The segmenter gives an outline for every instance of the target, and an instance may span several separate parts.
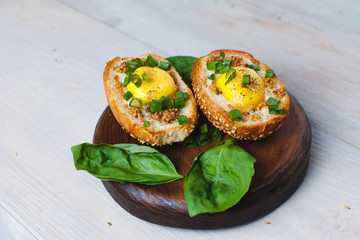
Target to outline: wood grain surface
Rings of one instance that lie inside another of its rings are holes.
[[[359,0],[332,1],[328,0],[281,1],[223,0],[155,0],[151,1],[101,0],[1,0],[0,5],[0,135],[0,158],[2,170],[0,176],[0,205],[8,213],[36,239],[150,239],[165,240],[272,239],[328,239],[333,240],[360,239],[360,137],[360,85],[357,77],[360,73],[360,29]],[[70,146],[92,141],[95,126],[107,105],[102,80],[105,63],[117,56],[134,56],[151,52],[166,57],[178,55],[203,56],[215,49],[222,48],[240,49],[249,52],[275,70],[277,75],[304,108],[312,128],[312,143],[308,170],[302,183],[291,197],[274,211],[249,224],[218,230],[194,230],[166,227],[139,220],[118,205],[105,189],[102,182],[85,172],[75,171]],[[16,225],[9,221],[2,221],[9,223],[16,232]]]
[[[289,114],[283,125],[279,130],[269,137],[259,141],[239,141],[239,145],[256,158],[255,173],[249,191],[237,205],[224,212],[213,214],[203,214],[190,218],[188,214],[186,203],[184,196],[184,179],[179,180],[171,183],[154,186],[150,186],[132,183],[128,184],[122,184],[110,181],[103,181],[104,185],[116,202],[133,215],[145,220],[162,225],[174,227],[197,229],[208,229],[229,227],[249,222],[265,215],[281,204],[295,191],[305,175],[310,155],[311,135],[311,129],[305,111],[291,94],[291,105]],[[107,143],[111,144],[122,143],[140,143],[123,130],[114,117],[109,107],[107,107],[99,120],[95,130],[93,143]],[[185,148],[182,142],[167,146],[156,147],[156,149],[170,158],[173,162],[178,172],[184,176],[197,155],[220,144],[219,142],[214,141],[204,146],[193,148]],[[226,135],[224,139],[231,138]]]

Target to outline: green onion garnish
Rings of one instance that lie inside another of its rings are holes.
[[[186,92],[177,92],[176,94],[177,98],[183,98],[185,102],[186,101],[187,101],[189,97],[188,98],[188,93]]]
[[[226,85],[232,81],[232,80],[236,78],[236,70],[234,68],[230,68],[228,72],[227,72],[225,77],[229,79],[225,82],[225,86]]]
[[[218,71],[222,74],[223,74],[230,70],[230,66],[229,65],[225,65],[224,63],[223,67]]]
[[[214,61],[206,63],[208,71],[209,70],[215,70],[216,65]]]
[[[284,108],[280,108],[276,109],[277,114],[285,114],[285,112]]]
[[[200,133],[202,134],[206,134],[208,132],[208,128],[206,123],[200,126]]]
[[[139,58],[135,58],[134,61],[136,61],[138,63],[139,67],[144,66],[144,64],[143,60]]]
[[[123,96],[124,99],[128,101],[133,95],[130,91],[127,91]]]
[[[179,115],[178,114],[177,119],[180,125],[186,125],[190,122],[188,122],[188,118],[184,115]]]
[[[267,102],[271,105],[278,105],[279,104],[281,100],[276,99],[276,98],[271,97],[269,98],[268,98]]]
[[[243,119],[241,113],[238,109],[234,109],[229,112],[231,120],[236,121],[243,121]]]
[[[224,66],[225,65],[231,66],[231,60],[225,60],[224,62]]]
[[[130,77],[128,76],[126,76],[124,80],[124,87],[126,87],[130,82]]]
[[[268,109],[270,110],[274,110],[278,109],[278,106],[276,105],[268,105]]]
[[[211,140],[210,140],[206,134],[200,134],[198,137],[197,135],[196,142],[198,146],[203,146],[209,143],[210,143]]]
[[[216,127],[212,135],[211,136],[212,139],[216,141],[221,141],[223,137],[224,133],[224,132],[217,128]]]
[[[150,78],[149,74],[145,73],[142,74],[142,79],[147,82],[150,83]]]
[[[215,74],[211,74],[209,77],[210,80],[215,80],[216,76]]]
[[[134,69],[132,68],[128,68],[125,72],[126,75],[129,76],[133,73]]]
[[[160,63],[158,67],[166,71],[170,70],[170,69],[172,65],[173,64],[166,62],[160,62]]]
[[[185,106],[185,102],[184,98],[178,98],[174,100],[174,107],[179,108],[184,108]]]
[[[142,100],[138,98],[134,98],[130,101],[129,106],[132,107],[138,108],[140,109],[143,105]]]
[[[278,108],[278,106],[273,105],[269,105],[268,107],[269,111],[269,114],[285,114],[285,112],[284,108]]]
[[[257,64],[248,64],[247,67],[252,69],[256,71],[259,71],[260,69],[259,65]]]
[[[150,104],[150,111],[153,112],[160,112],[162,109],[162,101],[159,99],[152,99],[152,102]]]
[[[138,74],[135,74],[131,75],[131,82],[133,82],[138,89],[142,84],[142,80],[139,76]]]
[[[126,65],[129,69],[130,67],[133,68],[138,68],[139,67],[139,63],[135,61],[127,61]]]
[[[169,109],[173,107],[172,99],[164,96],[163,95],[160,99],[162,103],[162,110],[165,110]]]
[[[248,85],[250,82],[250,75],[243,75],[242,82],[243,85]]]
[[[221,52],[219,56],[217,61],[220,62],[224,61],[225,57],[225,53],[223,52]]]
[[[143,124],[144,127],[149,127],[150,126],[150,122],[148,121],[144,121]]]
[[[266,69],[265,78],[272,78],[273,76],[274,70],[270,69]]]
[[[154,59],[151,55],[148,55],[145,61],[145,65],[147,66],[154,67],[158,65],[158,61]]]
[[[184,142],[184,146],[189,148],[192,147],[197,147],[197,144],[194,138],[193,137],[190,137],[186,138]]]

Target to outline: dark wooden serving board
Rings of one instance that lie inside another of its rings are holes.
[[[306,115],[301,106],[294,97],[290,95],[291,99],[290,112],[283,126],[271,136],[259,141],[240,141],[239,145],[256,158],[255,173],[249,191],[240,201],[237,205],[221,213],[196,215],[193,219],[189,217],[184,196],[183,179],[171,183],[154,186],[149,186],[138,184],[124,184],[108,181],[102,182],[115,201],[131,214],[141,219],[158,224],[167,226],[196,229],[209,229],[230,227],[250,222],[267,214],[276,208],[289,198],[297,188],[304,178],[307,169],[310,152],[311,136],[311,129]],[[139,143],[122,129],[112,114],[108,106],[100,118],[96,127],[93,143],[107,143],[111,144],[122,143]],[[219,142],[213,142],[205,146],[194,148],[185,148],[182,143],[177,143],[170,146],[155,147],[162,153],[168,156],[173,162],[178,172],[183,175],[187,172],[195,157],[201,152],[220,144]]]

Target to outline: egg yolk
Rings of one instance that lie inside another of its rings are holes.
[[[236,71],[236,77],[225,86],[225,82],[229,79],[226,77],[226,73],[221,75],[214,83],[217,88],[221,91],[223,96],[228,100],[234,103],[236,108],[241,110],[245,110],[257,107],[260,103],[264,101],[265,97],[265,88],[263,79],[253,70],[248,68],[242,67],[233,67]],[[242,79],[244,75],[250,75],[250,80],[249,84],[243,85],[242,83]]]
[[[168,97],[172,97],[176,94],[177,89],[176,85],[172,77],[165,71],[159,68],[148,67],[144,66],[146,67],[141,67],[136,69],[133,73],[138,75],[142,79],[142,83],[139,88],[131,81],[125,88],[132,93],[134,98],[138,98],[141,99],[144,105],[151,103],[152,99],[159,99],[163,96]],[[143,73],[147,73],[150,77],[150,82],[144,81],[142,77]]]

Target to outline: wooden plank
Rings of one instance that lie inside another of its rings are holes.
[[[359,127],[355,121],[359,119],[359,113],[350,113],[358,107],[353,105],[358,89],[354,82],[353,73],[358,73],[359,54],[356,33],[343,36],[345,40],[340,44],[340,31],[331,39],[313,31],[296,33],[291,24],[286,29],[266,27],[269,19],[261,18],[263,22],[256,22],[247,11],[237,8],[216,20],[212,17],[217,10],[195,3],[194,8],[183,7],[180,3],[171,3],[141,5],[123,1],[127,8],[121,12],[123,18],[129,12],[152,13],[152,15],[138,16],[142,21],[136,24],[147,31],[149,21],[155,30],[147,39],[142,35],[134,37],[134,33],[116,30],[55,1],[36,0],[32,1],[1,1],[0,13],[1,29],[0,47],[0,123],[0,154],[2,161],[0,196],[4,206],[17,214],[34,230],[33,235],[51,239],[149,239],[236,239],[240,236],[244,239],[301,239],[316,238],[355,239],[360,238],[359,227],[360,184],[358,158],[360,154],[358,137]],[[275,69],[306,110],[313,125],[313,141],[310,167],[304,182],[293,196],[277,210],[252,224],[242,227],[216,231],[192,231],[162,227],[139,220],[120,208],[107,193],[100,181],[83,172],[75,172],[69,146],[91,140],[96,122],[107,104],[102,85],[102,73],[106,61],[117,55],[130,56],[153,51],[165,56],[180,54],[200,55],[224,46],[234,48],[248,49]],[[111,6],[119,18],[116,2],[105,3],[97,10],[106,16]],[[336,72],[334,67],[345,67],[344,57],[354,65],[348,67],[349,71]],[[251,40],[241,40],[238,33],[229,33],[232,28],[244,32]],[[342,16],[356,8],[345,1]],[[338,5],[328,4],[323,9],[337,9]],[[208,5],[220,9],[228,9],[217,3]],[[346,54],[340,58],[339,51],[331,50],[332,45]],[[324,23],[320,27],[327,28],[326,33],[331,35],[331,28]],[[228,19],[235,13],[239,16],[237,21]],[[320,43],[327,43],[326,48],[317,48]],[[347,121],[332,121],[340,116]],[[336,93],[339,88],[347,90],[340,93]],[[350,206],[351,210],[345,209],[344,205]],[[278,21],[274,15],[273,24]],[[204,36],[208,38],[206,42],[202,40]],[[276,39],[270,42],[263,39]],[[351,100],[345,96],[354,96]],[[168,28],[161,28],[164,23]],[[290,7],[298,5],[289,3]]]
[[[324,2],[302,1],[301,5],[294,1],[279,1],[263,2],[243,1],[239,3],[235,1],[206,1],[178,2],[159,0],[149,2],[129,1],[107,1],[95,0],[89,4],[84,1],[61,0],[65,3],[83,13],[135,38],[142,40],[172,55],[185,55],[202,56],[215,49],[224,48],[231,48],[248,51],[261,61],[266,63],[276,71],[279,77],[304,107],[313,125],[336,137],[359,148],[360,144],[360,138],[355,133],[360,133],[360,106],[353,100],[360,97],[360,85],[354,77],[354,73],[360,73],[357,67],[360,63],[360,31],[353,22],[360,22],[359,14],[356,10],[360,8],[359,1],[346,0],[340,3],[336,2]]]

